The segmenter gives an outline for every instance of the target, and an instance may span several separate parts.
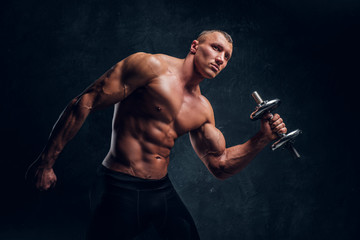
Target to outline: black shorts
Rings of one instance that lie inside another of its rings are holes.
[[[97,176],[96,185],[91,193],[91,204],[94,209],[92,219],[87,232],[87,240],[109,240],[132,239],[150,227],[154,227],[158,233],[159,239],[179,240],[200,239],[194,222],[190,214],[176,192],[168,176],[158,180],[151,180],[139,178],[129,175],[111,170],[101,165],[98,169]]]

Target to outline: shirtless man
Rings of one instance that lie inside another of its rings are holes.
[[[224,136],[215,126],[213,110],[209,102],[201,93],[199,84],[204,78],[211,79],[217,76],[227,65],[232,55],[233,45],[231,37],[222,30],[203,31],[191,44],[190,51],[184,60],[161,54],[136,53],[126,58],[115,65],[77,97],[72,100],[61,115],[54,127],[47,144],[37,160],[32,165],[29,172],[34,177],[37,189],[46,190],[54,186],[57,180],[53,168],[56,159],[68,141],[73,138],[91,112],[108,106],[115,105],[113,121],[113,127],[110,150],[98,170],[98,181],[102,187],[101,200],[97,206],[87,235],[87,239],[131,239],[150,225],[154,226],[162,239],[200,239],[193,220],[173,188],[167,174],[170,152],[176,138],[188,132],[194,150],[212,174],[219,179],[225,179],[239,172],[269,143],[278,138],[276,133],[286,133],[287,129],[279,115],[266,115],[262,121],[260,131],[245,143],[231,147],[226,147]]]

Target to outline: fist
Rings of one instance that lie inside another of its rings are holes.
[[[279,138],[279,134],[286,134],[287,130],[285,124],[279,114],[275,114],[273,115],[270,113],[266,113],[268,114],[264,114],[263,118],[261,120],[261,131],[264,135],[267,138],[271,141],[275,140]]]
[[[36,188],[40,190],[40,191],[45,190],[49,190],[47,189],[52,188],[55,186],[57,179],[57,178],[52,168],[38,168],[35,174],[35,184]]]
[[[41,191],[46,190],[47,190],[54,187],[56,183],[57,179],[57,178],[53,170],[53,168],[49,168],[43,167],[38,165],[38,161],[35,161],[29,168],[27,171],[25,178],[33,184],[34,184],[37,189]]]

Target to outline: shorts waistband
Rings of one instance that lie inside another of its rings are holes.
[[[145,190],[164,189],[172,186],[170,179],[167,173],[162,179],[145,179],[134,176],[124,173],[115,171],[107,168],[101,164],[97,170],[97,175],[104,178],[106,184],[109,184],[115,187],[119,187],[134,190]]]

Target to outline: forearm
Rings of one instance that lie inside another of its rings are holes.
[[[65,146],[77,133],[83,124],[85,120],[90,112],[91,108],[82,105],[82,99],[74,98],[69,104],[62,113],[57,121],[54,126],[47,143],[45,147],[40,156],[40,166],[50,168],[54,165],[56,160],[61,152]]]
[[[270,141],[270,140],[265,137],[261,132],[259,132],[246,142],[242,144],[226,148],[224,152],[219,156],[217,160],[213,160],[213,162],[218,162],[218,164],[215,168],[217,169],[213,171],[215,176],[221,179],[225,179],[239,172],[249,164],[254,158]]]

